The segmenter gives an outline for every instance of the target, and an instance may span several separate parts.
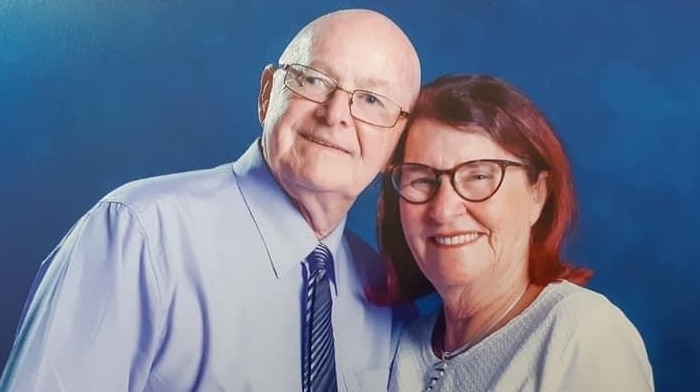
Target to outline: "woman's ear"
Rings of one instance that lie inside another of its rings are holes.
[[[548,198],[548,182],[549,172],[543,171],[538,176],[537,181],[533,184],[531,189],[532,207],[530,217],[530,226],[534,225],[538,220],[541,214],[544,205]]]
[[[270,99],[272,88],[273,77],[275,69],[273,65],[269,65],[264,68],[262,73],[260,83],[260,87],[258,99],[258,115],[260,124],[263,125],[268,111]]]

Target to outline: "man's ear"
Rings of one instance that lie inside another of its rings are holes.
[[[260,87],[258,99],[258,115],[261,126],[263,124],[269,107],[270,97],[272,89],[273,77],[275,69],[273,65],[269,65],[264,68],[262,73],[260,83]]]
[[[532,185],[531,194],[533,203],[531,212],[530,221],[531,226],[535,224],[538,220],[541,214],[543,208],[548,198],[548,181],[549,173],[546,171],[542,171],[539,175],[536,183]]]

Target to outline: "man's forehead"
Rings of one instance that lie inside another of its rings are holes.
[[[336,61],[330,61],[312,57],[308,65],[325,73],[342,83],[353,83],[354,87],[366,89],[381,87],[388,88],[393,83],[398,83],[385,72],[373,72],[370,69],[360,66],[348,64],[341,64]]]
[[[341,87],[348,89],[364,89],[388,96],[404,106],[408,105],[403,96],[414,96],[412,89],[419,83],[414,81],[413,70],[412,47],[403,42],[398,32],[381,24],[378,29],[360,28],[365,26],[357,26],[366,22],[356,20],[355,23],[320,23],[312,25],[296,38],[297,44],[294,58],[287,58],[285,62],[295,62],[315,68],[327,74],[337,80]]]

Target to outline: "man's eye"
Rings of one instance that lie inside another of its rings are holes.
[[[303,84],[314,85],[324,84],[323,80],[321,78],[307,75],[303,77],[302,82]]]
[[[373,94],[368,92],[362,92],[358,94],[359,98],[362,102],[364,104],[371,106],[376,105],[380,106],[384,106],[384,103],[382,99],[376,95]]]

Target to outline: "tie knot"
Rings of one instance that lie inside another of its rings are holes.
[[[327,265],[330,261],[332,256],[330,251],[326,245],[322,243],[319,243],[312,252],[308,258],[310,270],[315,271],[327,268]]]

